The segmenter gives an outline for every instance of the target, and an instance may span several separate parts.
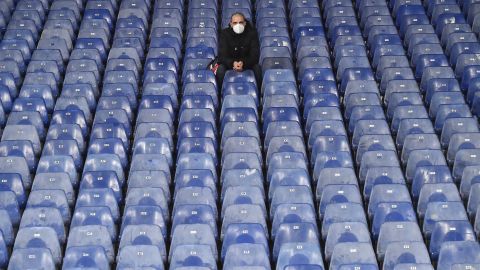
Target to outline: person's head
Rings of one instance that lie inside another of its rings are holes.
[[[245,16],[242,13],[238,12],[233,13],[230,20],[230,26],[233,30],[235,33],[239,34],[243,33],[244,30],[247,23]]]

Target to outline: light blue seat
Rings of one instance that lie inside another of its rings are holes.
[[[125,177],[121,162],[118,156],[114,154],[92,154],[87,156],[84,167],[83,172],[87,172],[92,171],[92,172],[99,171],[114,171],[116,174],[120,183],[125,183]],[[135,159],[132,159],[132,164],[134,164]]]
[[[318,266],[323,268],[323,262],[322,255],[318,246],[314,244],[299,244],[293,243],[291,244],[284,244],[281,248],[279,254],[277,263],[277,267],[281,269],[285,269],[289,265],[309,265],[309,267],[313,267]]]
[[[370,267],[367,269],[378,269],[377,261],[371,243],[341,243],[337,244],[333,251],[330,264],[330,269],[342,269],[342,265],[352,265],[360,267]]]
[[[423,243],[423,240],[421,232],[416,222],[387,222],[381,226],[379,235],[377,243],[376,252],[380,260],[383,260],[386,252],[391,244],[399,243],[412,242],[418,242]]]
[[[319,247],[318,243],[319,239],[317,234],[317,230],[315,225],[311,223],[285,223],[280,226],[275,238],[274,243],[273,252],[273,256],[274,260],[277,260],[281,249],[285,244],[296,243],[300,242],[305,243],[316,245]]]
[[[54,229],[57,235],[58,239],[61,244],[65,243],[66,239],[66,234],[63,219],[59,210],[55,208],[51,207],[36,207],[34,208],[26,208],[23,213],[19,228],[34,227],[50,227]]]
[[[424,185],[430,184],[445,183],[449,183],[453,182],[453,179],[450,170],[448,166],[442,165],[437,166],[426,166],[418,167],[413,178],[411,191],[413,200],[417,201],[420,195],[420,193]]]
[[[67,250],[72,247],[100,247],[104,250],[105,254],[111,263],[114,259],[114,251],[112,242],[107,229],[103,226],[97,225],[87,225],[85,226],[80,226],[72,228],[69,234],[67,245]]]
[[[389,270],[397,269],[403,265],[414,264],[423,264],[427,265],[431,264],[431,263],[427,248],[426,248],[424,243],[420,242],[411,242],[409,243],[396,242],[389,244],[385,252],[384,263],[384,270],[391,269]]]
[[[424,134],[418,133],[420,134],[410,134],[405,137],[402,150],[401,159],[402,164],[407,164],[411,153],[413,153],[418,150],[440,150],[441,148],[439,140],[436,134]]]
[[[117,259],[117,269],[125,269],[141,267],[151,267],[155,269],[164,269],[162,260],[158,248],[151,246],[146,245],[144,246],[127,246],[122,248],[119,252]]]
[[[13,270],[18,270],[27,268],[31,267],[34,268],[39,266],[45,269],[55,269],[55,263],[51,254],[49,250],[45,248],[27,248],[25,249],[17,249],[13,251],[9,261],[8,269]],[[4,259],[2,266],[6,264],[6,258]]]
[[[325,243],[325,259],[329,262],[336,245],[342,243],[371,243],[370,236],[367,226],[363,223],[359,222],[341,222],[333,224],[329,227]]]
[[[169,255],[169,259],[171,259],[177,248],[178,248],[184,245],[201,245],[205,248],[210,248],[216,260],[218,257],[216,242],[213,233],[208,225],[204,224],[184,224],[176,227],[175,231],[172,232],[172,238],[171,247]]]
[[[269,248],[267,235],[265,233],[263,227],[258,224],[230,224],[227,228],[223,237],[223,242],[222,246],[221,257],[224,258],[230,247],[241,244],[259,244],[263,245],[267,254],[269,254]]]
[[[461,202],[457,202],[433,202],[428,204],[425,214],[423,228],[423,232],[428,240],[437,222],[456,220],[467,220],[468,218],[466,211]]]
[[[322,239],[326,239],[328,234],[329,229],[332,224],[346,222],[358,222],[362,223],[366,225],[367,223],[365,215],[365,211],[363,209],[362,205],[353,203],[340,203],[338,204],[331,204],[327,206],[323,219],[322,224],[322,229],[321,233],[322,235]]]
[[[210,250],[203,245],[183,245],[178,247],[177,247],[171,258],[170,265],[171,269],[217,269],[217,267],[214,256],[211,250]]]
[[[369,170],[369,169],[377,167],[399,167],[400,165],[395,151],[369,151],[364,154],[360,163],[359,179],[361,182],[365,182],[366,176]]]
[[[443,244],[448,242],[463,241],[476,241],[476,237],[470,222],[465,220],[463,221],[442,221],[436,223],[431,235],[429,249],[430,254],[433,260],[437,259],[439,255],[441,248]]]
[[[163,237],[166,237],[166,227],[165,222],[161,208],[157,206],[149,205],[133,205],[131,206],[127,206],[125,210],[122,218],[122,222],[120,231],[120,235],[122,235],[124,231],[128,226],[149,225],[154,226],[160,229],[162,233]]]
[[[161,257],[164,262],[166,261],[166,249],[163,237],[160,228],[154,225],[130,225],[125,228],[120,236],[120,240],[119,249],[129,246],[153,246],[157,248],[161,254]]]
[[[480,165],[478,158],[478,150],[474,149],[464,149],[466,150],[461,150],[457,152],[454,162],[453,168],[452,170],[452,174],[455,180],[455,181],[459,181],[461,178],[466,167],[471,166]]]
[[[226,209],[222,222],[221,232],[220,239],[223,239],[224,235],[226,234],[228,229],[231,225],[235,228],[239,224],[251,224],[255,229],[258,225],[264,230],[264,234],[268,236],[267,231],[266,216],[263,209],[259,205],[251,204],[234,204],[236,205],[231,205]]]
[[[264,200],[265,200],[265,195],[262,190],[258,187],[238,186],[230,187],[226,189],[222,204],[222,208],[221,217],[223,218],[225,214],[227,208],[232,205],[247,204],[259,205],[264,213],[266,213],[266,208]]]
[[[27,227],[19,230],[16,236],[15,242],[14,249],[28,249],[30,248],[45,249],[49,250],[52,255],[52,258],[56,265],[61,262],[61,247],[57,237],[56,232],[52,228],[46,227]]]
[[[225,257],[224,265],[224,269],[230,270],[239,269],[236,267],[240,267],[243,269],[248,269],[248,267],[255,267],[253,266],[263,267],[260,269],[265,269],[270,270],[270,262],[267,254],[265,251],[263,246],[259,244],[239,244],[231,247],[228,251]]]
[[[357,185],[329,185],[324,188],[320,197],[319,211],[320,219],[321,219],[325,212],[325,210],[330,204],[343,203],[360,203],[362,202],[360,193]]]
[[[112,216],[115,221],[118,221],[120,217],[118,203],[112,190],[108,188],[92,188],[88,189],[83,189],[79,191],[76,202],[76,208],[81,207],[91,207],[89,206],[97,207],[101,206],[102,207],[107,207],[110,211]]]
[[[455,265],[470,264],[477,264],[480,262],[479,253],[479,247],[478,242],[472,241],[455,241],[451,242],[447,242],[443,244],[440,250],[438,261],[439,265],[439,270],[449,269]]]
[[[72,247],[66,250],[63,262],[63,269],[76,268],[87,269],[89,268],[106,270],[111,268],[107,258],[105,252],[102,247],[98,246],[91,247],[87,246],[88,247]]]
[[[408,183],[412,182],[414,176],[419,167],[430,166],[436,166],[441,165],[439,166],[447,165],[445,158],[441,150],[437,149],[431,150],[427,149],[425,150],[415,150],[410,153],[406,166],[406,170],[405,175]]]

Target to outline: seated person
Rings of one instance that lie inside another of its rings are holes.
[[[258,87],[261,85],[261,80],[262,72],[258,63],[259,59],[259,43],[256,29],[248,22],[243,14],[236,12],[231,17],[229,26],[220,32],[219,45],[218,65],[216,73],[218,88],[221,89],[224,77],[227,70],[233,70],[240,72],[249,69],[253,70]]]

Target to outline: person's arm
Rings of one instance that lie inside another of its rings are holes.
[[[249,53],[245,59],[244,66],[243,64],[244,69],[251,69],[254,65],[258,64],[260,51],[259,41],[258,38],[257,31],[253,31],[251,41],[249,44],[250,46]]]
[[[229,69],[233,68],[233,64],[234,60],[231,56],[231,54],[228,48],[228,44],[226,35],[223,30],[220,34],[219,45],[219,49],[218,62],[221,64],[225,65],[227,69]]]

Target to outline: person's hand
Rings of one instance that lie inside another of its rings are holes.
[[[235,71],[239,72],[243,70],[243,62],[241,61],[234,61],[233,68]]]

